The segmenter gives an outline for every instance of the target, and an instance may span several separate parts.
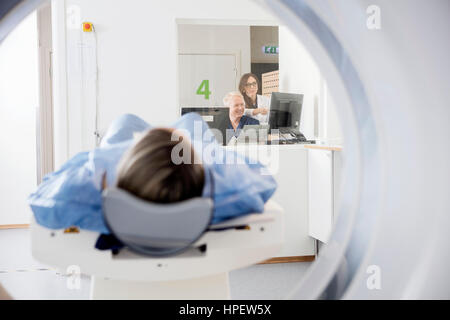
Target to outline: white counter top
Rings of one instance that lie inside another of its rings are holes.
[[[295,150],[302,149],[318,149],[336,151],[342,151],[343,146],[339,145],[332,145],[310,144],[278,144],[274,145],[258,144],[241,144],[226,146],[227,149],[232,149],[234,148],[238,150],[258,148],[258,149],[271,148],[280,148],[284,150],[295,149]]]

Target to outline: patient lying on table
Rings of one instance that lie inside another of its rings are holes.
[[[59,229],[73,226],[105,234],[110,233],[103,219],[101,192],[105,187],[114,185],[148,201],[163,203],[176,202],[199,196],[212,197],[214,201],[214,210],[212,224],[250,213],[263,213],[264,204],[273,194],[276,188],[276,183],[271,175],[262,174],[263,164],[253,163],[247,158],[219,145],[207,125],[199,115],[191,113],[183,116],[170,128],[153,128],[143,120],[136,116],[128,114],[120,117],[113,122],[99,147],[89,152],[82,152],[74,156],[57,171],[46,176],[35,192],[29,196],[29,203],[38,223],[48,228]],[[209,169],[213,178],[204,173]],[[232,163],[226,163],[231,158],[236,160]],[[180,156],[173,162],[174,155]],[[208,194],[214,189],[214,195]]]

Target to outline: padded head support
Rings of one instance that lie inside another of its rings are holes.
[[[152,256],[166,256],[176,254],[186,249],[200,237],[210,224],[213,214],[213,199],[200,197],[170,204],[164,204],[152,203],[141,199],[121,189],[115,188],[108,188],[102,193],[103,203],[103,214],[108,227],[116,237],[133,251]]]

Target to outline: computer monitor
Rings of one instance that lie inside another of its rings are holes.
[[[218,142],[225,145],[226,129],[228,127],[229,119],[229,107],[181,107],[181,115],[188,114],[186,113],[194,112],[200,115],[205,121],[211,129],[216,129],[214,133]],[[219,131],[221,135],[218,134]]]
[[[303,94],[284,93],[278,92],[272,92],[271,98],[269,120],[270,129],[289,128],[299,130],[300,126],[301,113],[303,100]]]

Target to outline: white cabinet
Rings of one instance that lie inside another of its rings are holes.
[[[262,155],[271,154],[269,163],[274,177],[278,184],[277,190],[273,196],[273,200],[280,204],[283,208],[285,213],[285,244],[279,254],[273,258],[314,256],[316,253],[315,240],[326,243],[331,233],[333,225],[336,200],[338,192],[341,153],[337,147],[332,150],[325,150],[303,145],[288,145],[274,146],[261,145],[254,147],[260,160]],[[239,145],[226,147],[251,157],[252,149],[249,145]]]
[[[308,234],[308,170],[307,166],[308,158],[308,151],[300,146],[293,145],[291,146],[281,146],[280,149],[278,170],[275,171],[274,177],[278,183],[278,187],[273,197],[274,200],[282,206],[285,212],[285,245],[280,253],[277,257],[297,257],[314,256],[315,252],[314,240]]]
[[[263,145],[253,146],[242,144],[243,145],[227,146],[226,148],[246,155],[253,159],[257,154],[259,160],[264,159],[270,160],[267,162],[261,161],[268,166],[278,184],[277,189],[272,199],[282,206],[284,211],[285,227],[285,243],[281,251],[273,258],[289,258],[296,262],[295,258],[303,257],[313,257],[315,254],[315,242],[313,238],[308,235],[308,168],[307,164],[308,160],[308,150],[302,145]],[[251,152],[256,149],[256,154]]]
[[[309,235],[314,238],[324,243],[327,243],[333,227],[336,200],[338,193],[338,187],[340,179],[339,175],[341,163],[341,152],[332,150],[310,149],[308,152],[308,185],[309,193],[308,197],[309,201],[308,217],[309,223]]]

